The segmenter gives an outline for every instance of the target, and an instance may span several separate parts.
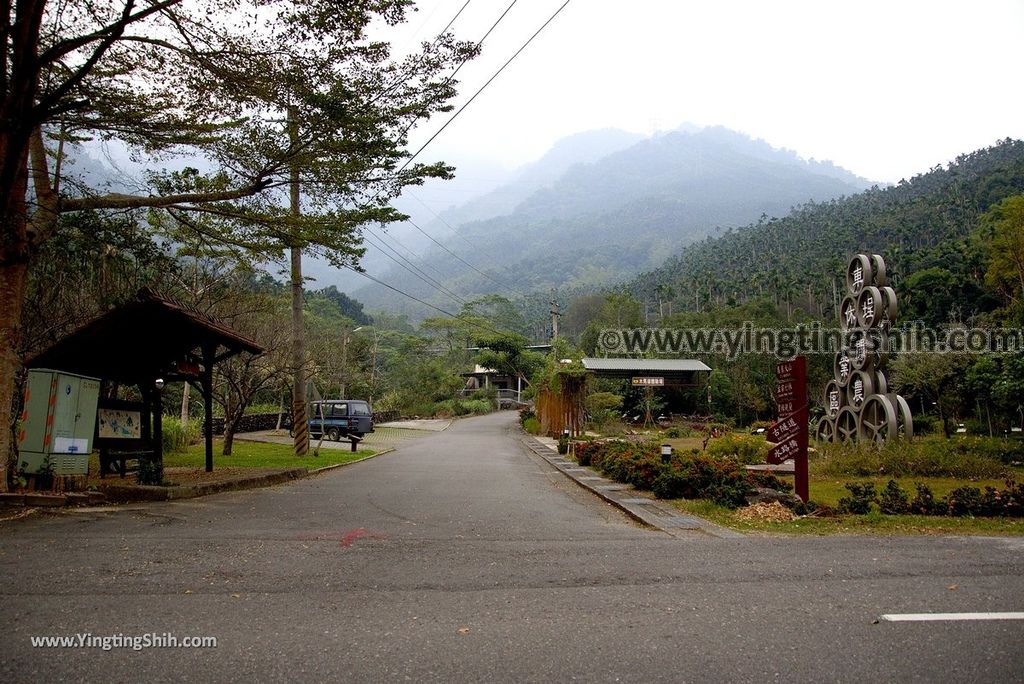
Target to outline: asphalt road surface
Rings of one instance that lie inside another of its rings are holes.
[[[1024,611],[1024,542],[1019,539],[924,537],[714,538],[698,533],[678,539],[640,527],[570,482],[523,447],[513,413],[457,421],[448,430],[403,443],[395,452],[320,476],[270,488],[176,502],[29,517],[0,523],[0,682],[77,681],[586,681],[893,681],[1006,682],[1024,679],[1024,620],[888,622],[885,614]],[[215,636],[217,648],[102,648],[101,636]],[[93,635],[92,648],[33,648],[31,637]]]

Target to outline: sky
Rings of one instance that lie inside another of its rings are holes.
[[[447,159],[479,169],[478,161],[513,168],[539,158],[556,140],[576,132],[613,127],[646,134],[674,129],[685,122],[726,126],[808,158],[826,159],[872,181],[894,183],[1007,137],[1024,138],[1024,90],[1021,86],[1021,42],[1024,37],[1024,0],[803,2],[790,1],[571,0],[561,13],[425,150],[421,160]],[[460,71],[460,106],[563,4],[564,0],[518,0],[483,45],[483,54]],[[380,33],[400,52],[432,38],[463,6],[466,0],[422,0],[406,24]],[[513,0],[471,0],[451,28],[459,38],[478,41]],[[415,149],[446,120],[439,117],[418,128],[410,148]]]

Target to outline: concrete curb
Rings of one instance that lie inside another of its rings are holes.
[[[153,501],[167,501],[189,499],[224,492],[260,488],[307,477],[309,471],[304,468],[291,468],[268,473],[216,482],[185,486],[169,487],[138,485],[129,488],[111,487],[103,490],[109,502],[126,503]]]
[[[529,435],[524,435],[522,442],[532,453],[542,458],[578,485],[610,504],[615,506],[635,520],[672,536],[681,536],[687,532],[698,531],[717,538],[728,539],[744,538],[743,534],[715,524],[696,516],[683,514],[670,505],[657,500],[638,496],[631,487],[604,478],[590,468],[582,467],[565,457],[558,454],[552,447]]]
[[[261,488],[314,476],[326,472],[365,461],[395,451],[394,446],[349,462],[329,465],[314,469],[294,468],[238,479],[174,488],[139,485],[119,491],[115,486],[104,491],[108,502],[123,503],[181,500],[210,495],[227,491],[237,491]]]
[[[370,459],[390,453],[395,451],[397,447],[391,447],[374,453],[370,455],[351,461],[343,463],[329,465],[307,471],[307,476],[312,476],[360,463]]]

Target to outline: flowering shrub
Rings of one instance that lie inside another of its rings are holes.
[[[859,514],[868,513],[872,503],[877,503],[881,514],[905,514],[963,516],[1024,517],[1024,484],[1008,478],[1003,489],[986,486],[983,490],[977,487],[965,486],[954,489],[941,499],[936,499],[928,487],[920,483],[915,483],[916,494],[912,500],[895,480],[890,480],[883,491],[876,496],[873,483],[849,483],[844,486],[851,492],[851,497],[845,497],[839,500],[839,512]]]
[[[653,442],[595,441],[575,444],[575,457],[581,465],[593,467],[612,479],[651,491],[660,498],[705,498],[730,507],[742,505],[747,494],[759,486],[787,490],[791,488],[771,474],[746,471],[737,459],[730,457],[716,457],[702,453],[675,454],[668,465],[662,462],[659,445]]]

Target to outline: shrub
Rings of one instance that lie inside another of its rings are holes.
[[[927,515],[935,514],[939,508],[929,487],[921,483],[915,483],[916,494],[910,505],[912,513]]]
[[[198,443],[200,436],[200,422],[196,420],[189,421],[184,427],[179,418],[164,416],[162,420],[162,441],[164,453],[184,453],[191,444]]]
[[[847,483],[843,486],[850,492],[851,497],[842,497],[839,499],[838,506],[839,511],[843,513],[860,514],[867,514],[871,509],[871,505],[875,498],[875,489],[873,483]]]
[[[745,503],[745,497],[756,485],[785,490],[789,487],[769,473],[749,473],[737,459],[715,457],[695,451],[689,454],[676,454],[668,465],[661,461],[659,445],[653,442],[635,443],[615,440],[611,441],[576,443],[575,457],[581,465],[594,467],[611,479],[631,484],[641,489],[649,489],[660,498],[704,498],[729,507],[736,507]]]
[[[706,450],[708,455],[724,457],[728,456],[735,457],[740,463],[749,464],[764,463],[770,448],[765,438],[759,435],[741,435],[734,433],[728,433],[720,437],[710,440]]]
[[[533,435],[539,435],[541,431],[541,425],[538,419],[534,417],[528,417],[523,423],[523,427],[526,432]]]
[[[889,480],[884,490],[881,492],[876,500],[879,506],[880,512],[884,514],[905,514],[911,511],[911,505],[908,496],[895,480]]]
[[[981,491],[978,487],[964,486],[950,491],[944,500],[947,515],[954,516],[983,515],[983,496]],[[991,487],[987,489],[994,492]]]
[[[469,414],[476,415],[481,415],[489,413],[494,410],[494,403],[488,399],[470,399],[461,402],[461,407],[462,413],[458,415],[465,415]]]
[[[927,415],[913,416],[913,428],[915,435],[926,435],[942,433],[942,427],[937,417]]]
[[[616,418],[623,402],[623,397],[614,393],[606,392],[596,392],[587,396],[585,402],[586,410],[590,417],[590,421],[597,426],[601,426]]]
[[[469,399],[461,401],[456,399],[448,399],[434,404],[424,406],[425,415],[435,415],[445,417],[471,415],[480,415],[488,413],[494,410],[494,406],[489,400],[481,399]]]
[[[138,483],[142,485],[162,485],[164,473],[162,463],[152,458],[144,457],[139,459],[138,464],[138,469],[136,474]]]
[[[521,424],[525,427],[527,419],[535,418],[536,416],[535,412],[531,409],[528,408],[524,408],[519,411],[519,419]]]

